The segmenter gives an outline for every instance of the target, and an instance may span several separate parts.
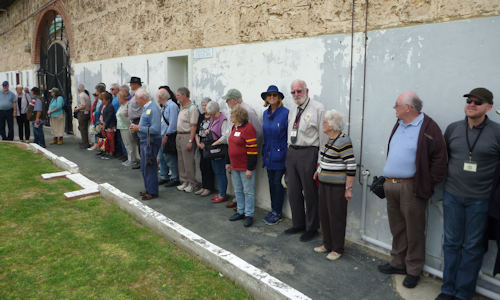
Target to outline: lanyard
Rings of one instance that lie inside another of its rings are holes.
[[[466,133],[466,138],[467,144],[469,151],[469,160],[473,159],[472,158],[472,154],[473,150],[477,143],[481,135],[484,128],[485,128],[486,124],[481,128],[475,140],[472,145],[471,147],[468,134],[469,128],[469,126],[467,120],[465,121]]]
[[[304,112],[308,105],[310,101],[310,99],[308,99],[308,101],[306,105],[302,110],[299,105],[298,110],[298,112],[296,116],[296,118],[294,122],[293,127],[295,129],[297,129],[301,118],[302,113]]]

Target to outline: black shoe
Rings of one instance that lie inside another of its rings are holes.
[[[283,232],[286,234],[294,234],[299,233],[305,230],[306,229],[301,227],[295,228],[297,227],[292,227],[287,229]]]
[[[416,287],[420,278],[420,276],[416,276],[408,274],[404,279],[403,282],[403,286],[405,286],[407,288],[412,288]]]
[[[168,181],[165,185],[167,187],[173,187],[181,185],[181,182],[178,180],[172,180]]]
[[[132,166],[132,169],[140,169],[140,164],[136,164]]]
[[[441,292],[435,300],[453,300],[458,299],[453,296],[448,294],[442,293]]]
[[[300,237],[300,241],[305,242],[307,242],[313,239],[313,238],[319,233],[315,230],[311,231],[307,231],[303,233]]]
[[[235,213],[235,214],[230,217],[229,220],[230,221],[234,221],[241,220],[245,218],[244,214]]]
[[[165,184],[169,182],[170,181],[166,179],[163,179],[159,180],[158,184],[161,185]]]
[[[246,217],[245,217],[243,225],[245,226],[243,227],[250,227],[253,223],[253,217],[248,216]]]
[[[387,264],[379,265],[378,268],[379,272],[386,274],[400,274],[405,275],[407,270],[403,269],[396,268],[390,265],[390,263],[385,263]]]
[[[81,144],[78,146],[82,149],[86,149],[90,147],[90,145],[88,144],[84,145],[86,144]]]
[[[128,157],[124,155],[119,158],[122,162],[124,162],[128,160]]]
[[[96,153],[96,156],[101,156],[105,154],[105,152],[100,152]]]

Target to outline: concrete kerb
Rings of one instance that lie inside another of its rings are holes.
[[[257,299],[297,299],[303,300],[312,299],[278,279],[248,263],[230,252],[215,245],[158,212],[143,204],[136,199],[122,192],[108,183],[99,184],[99,191],[106,200],[115,204],[130,214],[138,221],[184,249],[198,256],[204,261],[223,274],[241,285]],[[72,173],[76,173],[80,170],[77,165],[63,157],[58,156],[32,142],[27,148],[34,152],[39,152],[60,167]]]
[[[103,197],[126,211],[141,223],[147,226],[184,249],[196,255],[226,276],[237,282],[244,287],[257,299],[310,299],[310,298],[263,271],[246,262],[232,253],[213,244],[170,219],[154,210],[132,197],[118,190],[110,184],[105,183],[99,185],[99,189]]]

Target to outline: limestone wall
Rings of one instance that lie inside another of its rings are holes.
[[[109,58],[174,50],[209,47],[339,33],[347,33],[351,31],[352,1],[330,0],[292,0],[288,1],[274,0],[153,0],[131,1],[103,0],[57,0],[64,8],[69,18],[73,36],[72,62],[83,62]],[[451,20],[500,15],[500,0],[370,0],[368,12],[368,30],[406,26],[416,24],[442,22]],[[25,44],[32,43],[37,9],[50,0],[18,0],[8,8],[8,15],[0,12],[0,71],[31,68],[32,64],[31,54],[24,51]],[[364,30],[366,13],[365,1],[355,1],[355,32]],[[34,13],[35,15],[14,26],[19,20]]]

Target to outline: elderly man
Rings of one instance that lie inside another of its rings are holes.
[[[249,123],[253,125],[257,135],[257,140],[260,141],[262,137],[262,124],[254,108],[253,108],[242,100],[242,95],[240,91],[236,89],[229,89],[226,94],[222,97],[226,102],[230,110],[238,104],[248,112],[249,118]],[[229,123],[229,131],[223,133],[224,140],[227,141],[231,131],[233,125],[230,119],[228,119]],[[212,203],[218,203],[227,199],[216,196],[212,198]],[[233,202],[227,202],[226,207],[232,207],[236,210],[236,200],[234,197]]]
[[[138,105],[143,108],[143,112],[140,118],[139,124],[131,124],[129,128],[131,132],[136,132],[140,138],[141,156],[140,166],[142,173],[146,190],[140,193],[142,200],[150,200],[158,197],[158,166],[156,160],[161,143],[161,113],[159,107],[151,101],[148,93],[145,89],[141,88],[136,90],[135,96],[135,100]]]
[[[425,216],[428,199],[432,196],[434,185],[443,180],[446,172],[447,156],[445,143],[439,126],[428,116],[421,112],[423,104],[415,92],[407,92],[400,95],[397,99],[394,108],[398,119],[389,138],[388,153],[384,173],[386,180],[384,187],[387,200],[387,212],[391,231],[393,238],[390,263],[378,266],[379,271],[385,274],[407,274],[402,284],[408,288],[413,288],[418,284],[425,260]]]
[[[82,140],[81,145],[80,143],[80,148],[85,149],[90,147],[89,142],[89,132],[88,132],[90,117],[90,113],[91,101],[89,96],[85,92],[85,87],[82,83],[78,87],[78,103],[74,110],[77,114],[78,124],[78,128],[80,132]]]
[[[118,111],[119,106],[120,106],[117,96],[119,92],[120,87],[117,83],[113,83],[111,86],[110,91],[113,97],[112,102],[112,104],[115,110],[115,112]]]
[[[440,294],[436,299],[471,299],[474,294],[477,279],[485,250],[483,238],[487,224],[488,209],[490,193],[495,179],[495,172],[500,160],[500,124],[492,121],[485,114],[492,109],[493,101],[493,94],[485,88],[476,88],[463,96],[466,97],[465,112],[466,118],[450,124],[445,131],[445,138],[448,149],[449,162],[443,197],[444,229],[444,241],[443,246],[444,258],[443,283]]]
[[[133,96],[129,101],[127,108],[128,108],[128,116],[133,124],[139,124],[140,119],[143,111],[143,107],[139,105],[136,101],[135,97],[135,93],[142,85],[141,79],[138,77],[131,77],[129,84],[132,91]],[[139,138],[137,134],[133,133],[132,135],[131,146],[133,149],[137,149],[139,142]],[[139,169],[141,165],[136,164],[132,166],[132,169]]]
[[[0,134],[3,140],[13,140],[14,137],[13,120],[17,115],[17,98],[15,94],[9,90],[9,82],[5,80],[2,84],[3,91],[0,94]],[[6,121],[8,128],[8,133],[6,136],[5,129],[5,125]]]
[[[291,85],[291,93],[296,104],[290,110],[288,121],[288,142],[289,148],[287,152],[286,163],[286,171],[288,182],[288,191],[289,199],[292,215],[292,222],[293,226],[285,231],[285,234],[294,234],[305,231],[300,238],[301,241],[306,242],[312,240],[317,234],[317,230],[319,226],[318,203],[318,190],[315,182],[313,178],[317,167],[319,146],[324,145],[326,141],[326,137],[321,131],[325,108],[322,104],[309,98],[307,84],[302,80],[294,80]]]
[[[179,191],[192,192],[196,183],[195,176],[195,163],[194,154],[195,156],[194,142],[199,115],[199,111],[195,104],[190,101],[190,92],[186,87],[182,87],[177,90],[176,97],[181,105],[177,121],[177,130],[176,145],[178,157],[178,164],[180,179],[182,184],[176,187]]]
[[[177,122],[179,110],[178,104],[174,102],[169,92],[170,88],[167,86],[161,86],[157,94],[158,100],[162,106],[161,113],[162,111],[161,127],[162,143],[159,156],[160,158],[160,171],[161,179],[159,185],[164,184],[168,187],[176,186],[180,185],[178,170],[177,151],[175,145]],[[171,173],[169,178],[169,172]]]

